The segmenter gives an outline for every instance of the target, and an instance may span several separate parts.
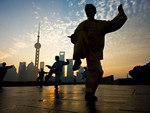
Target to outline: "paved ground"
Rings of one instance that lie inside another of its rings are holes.
[[[0,91],[0,113],[150,113],[150,86],[129,86],[107,85],[103,85],[99,86],[99,87],[96,94],[98,98],[97,102],[91,104],[87,103],[84,99],[84,89],[85,91],[84,85],[63,85],[65,86],[60,86],[59,92],[55,92],[53,86],[49,86],[41,88],[39,87],[3,87]]]

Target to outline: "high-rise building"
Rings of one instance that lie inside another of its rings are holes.
[[[73,83],[74,81],[74,73],[72,68],[73,66],[73,59],[67,59],[69,60],[69,64],[67,66],[67,76],[68,82]]]
[[[18,79],[18,75],[15,67],[13,66],[12,68],[8,69],[8,70],[4,78],[4,81],[17,81]]]
[[[36,81],[36,80],[38,76],[38,69],[34,66],[33,62],[32,62],[28,64],[27,69],[27,81]]]
[[[64,51],[60,51],[59,54],[60,60],[63,61],[65,60],[65,52]]]
[[[40,70],[42,67],[44,71],[44,69],[45,63],[44,62],[40,62]]]
[[[36,48],[35,59],[35,66],[38,70],[39,61],[39,58],[41,45],[39,42],[40,34],[40,24],[39,22],[39,26],[37,39],[37,43],[35,43],[34,47]]]
[[[60,51],[59,54],[59,59],[62,61],[66,60],[65,59],[65,52],[64,51]],[[65,67],[63,65],[62,73],[62,77],[66,76],[64,75],[65,73]]]
[[[73,75],[73,68],[72,70],[73,64],[73,59],[67,59],[69,60],[69,64],[67,66],[67,77],[73,77],[74,73]]]
[[[20,62],[19,67],[18,73],[19,77],[19,81],[26,81],[27,79],[27,75],[26,62]]]

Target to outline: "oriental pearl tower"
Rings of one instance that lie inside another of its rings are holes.
[[[38,70],[39,61],[39,58],[41,45],[39,42],[40,34],[40,24],[39,22],[39,26],[37,39],[37,43],[35,43],[34,47],[36,48],[35,59],[35,66]]]

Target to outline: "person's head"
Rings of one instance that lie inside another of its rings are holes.
[[[59,56],[55,56],[55,60],[58,61],[59,61]]]
[[[96,7],[92,4],[86,4],[85,9],[86,14],[88,19],[91,20],[93,20],[96,13]]]
[[[4,68],[6,66],[6,62],[3,62],[2,65]]]

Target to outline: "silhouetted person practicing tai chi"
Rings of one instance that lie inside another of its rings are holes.
[[[43,77],[44,79],[44,74],[46,74],[48,73],[44,71],[42,67],[41,70],[39,73],[39,78],[38,76],[37,81],[40,81],[41,83],[40,87],[41,86],[42,88]]]
[[[59,56],[55,56],[55,58],[56,62],[51,66],[49,66],[47,65],[48,68],[50,68],[50,71],[48,75],[46,76],[45,81],[49,81],[48,80],[54,72],[55,76],[55,89],[57,90],[58,89],[58,85],[60,80],[60,76],[62,75],[62,69],[64,65],[68,65],[69,64],[69,60],[67,58],[66,60],[67,62],[59,60]]]
[[[6,66],[6,63],[4,61],[2,64],[2,67],[0,67],[0,87],[2,87],[2,83],[4,78],[6,74],[8,69],[13,67],[13,65],[9,66]]]
[[[73,70],[77,70],[80,68],[81,60],[82,59],[86,58],[87,65],[88,71],[88,79],[87,83],[86,88],[85,100],[90,101],[97,101],[97,97],[95,95],[96,90],[100,81],[102,78],[103,72],[102,67],[100,61],[101,60],[103,59],[103,54],[104,44],[105,38],[104,38],[106,34],[117,30],[121,28],[125,22],[126,22],[127,18],[126,14],[125,14],[121,4],[118,8],[119,13],[113,20],[109,21],[98,20],[94,19],[94,17],[96,13],[96,8],[95,6],[91,4],[87,4],[85,7],[85,11],[88,19],[79,24],[74,33],[70,36],[69,36],[71,39],[71,41],[74,45],[74,49],[73,58],[75,61],[73,68]]]

